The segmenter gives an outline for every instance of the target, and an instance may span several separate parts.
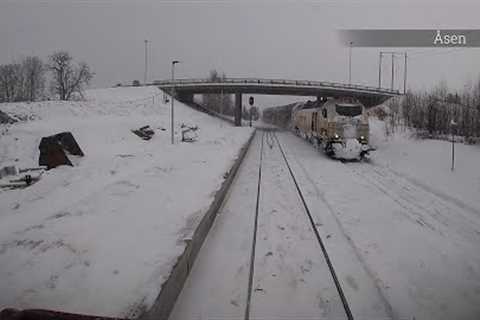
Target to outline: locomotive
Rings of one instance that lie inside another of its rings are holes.
[[[347,160],[362,159],[371,151],[376,150],[369,145],[369,128],[368,117],[364,105],[354,98],[333,98],[319,100],[313,106],[304,105],[298,107],[292,111],[292,127],[296,134],[299,135],[313,143],[316,147],[323,148],[326,154],[334,158]]]

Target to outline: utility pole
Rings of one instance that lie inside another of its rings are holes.
[[[403,88],[404,94],[406,93],[407,83],[407,52],[396,52],[394,51],[390,52],[384,51],[380,51],[379,56],[379,72],[378,79],[379,77],[378,83],[379,81],[378,87],[381,88],[382,74],[382,61],[383,55],[391,55],[391,90],[394,90],[395,68],[395,56],[398,55],[403,55],[404,57],[404,61]]]
[[[352,60],[352,48],[353,42],[350,42],[349,51],[349,78],[348,83],[351,84],[351,76]]]
[[[145,63],[144,78],[144,84],[148,83],[147,82],[147,78],[148,64],[148,54],[147,56],[148,48],[148,40],[144,40],[145,48],[145,60],[144,65]]]
[[[380,90],[381,86],[381,76],[382,62],[382,58],[383,54],[380,50],[379,55],[379,68],[378,83],[378,87]]]
[[[171,99],[171,143],[173,146],[174,142],[174,109],[175,91],[175,85],[174,70],[175,64],[179,63],[179,61],[177,60],[173,60],[171,63],[171,74],[172,80]]]

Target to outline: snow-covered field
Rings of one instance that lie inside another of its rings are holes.
[[[480,145],[466,145],[462,143],[455,143],[455,169],[451,172],[451,156],[452,144],[447,141],[427,139],[425,140],[412,138],[412,132],[399,130],[394,136],[386,137],[384,133],[384,122],[372,119],[371,124],[372,137],[371,142],[378,147],[378,150],[372,153],[372,161],[375,165],[384,167],[394,173],[398,173],[412,183],[422,187],[470,211],[475,212],[480,216],[480,172],[479,168],[480,160]]]
[[[39,137],[68,129],[73,133],[87,157],[74,159],[75,167],[58,168],[46,173],[40,182],[25,190],[0,192],[0,307],[47,308],[94,314],[132,317],[151,305],[172,265],[222,180],[241,146],[248,139],[251,129],[240,129],[176,103],[177,129],[182,121],[200,126],[199,142],[169,144],[169,106],[162,104],[158,90],[146,88],[121,88],[89,91],[85,102],[1,105],[1,110],[34,120],[13,125],[0,136],[0,166],[12,164],[27,168],[37,163]],[[377,147],[369,162],[344,163],[330,159],[303,140],[287,132],[277,134],[292,168],[318,231],[323,239],[355,319],[477,319],[480,314],[480,194],[480,147],[456,144],[456,169],[450,170],[450,142],[413,139],[408,131],[386,139],[381,121],[371,120],[371,143]],[[264,136],[263,162],[255,264],[250,315],[266,318],[284,315],[310,317],[341,317],[339,302],[292,183],[273,137]],[[261,137],[257,135],[194,266],[172,315],[173,319],[208,317],[243,317],[246,305],[261,145]],[[145,143],[129,131],[147,124],[156,130],[155,138]]]
[[[155,88],[112,88],[87,91],[86,101],[1,104],[1,110],[17,117],[31,120],[0,128],[0,166],[15,165],[21,168],[37,166],[38,162],[38,147],[41,137],[64,131],[71,131],[84,152],[86,157],[73,159],[75,167],[60,167],[45,173],[39,182],[24,190],[0,191],[0,310],[6,307],[25,308],[45,308],[108,316],[133,317],[152,304],[178,255],[184,250],[184,239],[188,239],[202,215],[208,207],[239,151],[252,132],[250,128],[235,128],[219,120],[193,110],[177,102],[175,106],[176,124],[176,144],[170,145],[169,105],[162,102],[163,93]],[[200,128],[198,141],[193,143],[180,143],[179,131],[181,123],[196,125]],[[148,124],[156,131],[151,141],[143,141],[129,131]]]

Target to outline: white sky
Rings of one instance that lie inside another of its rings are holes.
[[[205,77],[213,67],[233,77],[269,77],[347,82],[348,76],[348,48],[339,47],[335,30],[343,28],[435,28],[480,29],[480,1],[388,1],[384,0],[346,1],[264,1],[221,0],[175,1],[143,0],[139,1],[115,0],[84,1],[64,0],[0,0],[0,63],[6,63],[25,55],[35,54],[45,58],[56,49],[67,49],[74,57],[90,64],[96,73],[92,86],[97,87],[110,86],[118,82],[129,83],[135,79],[143,80],[144,60],[144,38],[151,41],[149,52],[150,57],[149,80],[170,78],[170,61],[176,58],[183,62],[176,68],[178,77]],[[459,89],[470,79],[476,79],[480,73],[480,49],[437,49],[419,48],[409,50],[408,87],[414,89],[429,88],[443,79],[451,87]],[[353,48],[352,82],[373,85],[378,83],[378,53],[382,48]],[[286,102],[285,97],[257,99],[257,102],[267,105]],[[385,58],[383,84],[390,84],[390,61]],[[402,61],[398,58],[396,84],[402,85]]]

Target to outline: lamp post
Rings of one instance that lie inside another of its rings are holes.
[[[348,83],[351,84],[351,75],[352,59],[352,48],[353,42],[350,42],[349,45],[350,45],[349,48],[349,78]]]
[[[145,46],[145,53],[144,51],[145,56],[144,67],[144,84],[148,83],[147,82],[148,63],[148,42],[149,42],[148,40],[144,40]]]
[[[406,94],[407,78],[407,52],[404,52],[404,94]]]
[[[379,54],[379,68],[378,83],[378,87],[380,90],[381,86],[381,78],[382,66],[382,62],[383,52],[380,51]]]
[[[174,70],[175,64],[179,63],[181,61],[175,60],[174,59],[171,63],[171,72],[172,80],[171,99],[171,143],[173,146],[174,142],[174,101],[175,89],[175,85]]]
[[[391,89],[393,92],[394,86],[394,65],[395,53],[392,53],[391,58],[391,62],[392,60],[391,65]]]

